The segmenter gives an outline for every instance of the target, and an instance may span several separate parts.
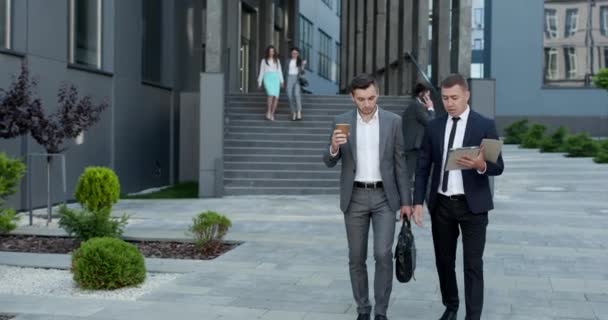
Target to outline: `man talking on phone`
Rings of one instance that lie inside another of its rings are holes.
[[[414,88],[413,95],[414,101],[406,107],[402,115],[402,125],[404,141],[404,148],[406,165],[408,169],[407,176],[410,181],[413,181],[417,159],[425,129],[430,120],[434,119],[435,113],[433,102],[430,97],[430,88],[421,83],[417,83]]]
[[[328,167],[333,167],[341,160],[340,197],[340,207],[344,214],[349,254],[349,267],[352,290],[358,313],[357,320],[370,320],[372,308],[369,300],[368,277],[366,265],[369,228],[373,226],[373,254],[375,261],[374,290],[375,303],[374,312],[374,320],[386,320],[393,279],[393,259],[392,249],[395,232],[395,214],[399,211],[402,219],[412,215],[409,181],[406,176],[406,168],[403,152],[403,140],[400,117],[377,107],[378,87],[374,78],[364,73],[354,78],[350,84],[349,91],[356,108],[335,118],[329,145],[323,152],[323,160]]]

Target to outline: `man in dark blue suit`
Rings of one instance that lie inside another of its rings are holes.
[[[469,108],[468,103],[470,95],[466,80],[460,74],[454,74],[447,77],[441,84],[442,98],[447,114],[430,122],[426,129],[417,163],[414,197],[414,222],[422,227],[422,215],[428,179],[433,166],[430,193],[427,205],[431,216],[432,231],[436,262],[443,303],[446,309],[440,320],[455,320],[459,304],[455,267],[457,240],[461,231],[463,245],[466,312],[466,320],[477,320],[481,318],[484,286],[483,275],[483,258],[488,220],[488,211],[493,209],[492,196],[488,177],[502,174],[504,167],[501,154],[495,164],[485,160],[482,152],[475,158],[462,157],[456,163],[467,169],[445,171],[446,156],[448,149],[471,146],[480,146],[483,138],[498,139],[495,123]]]

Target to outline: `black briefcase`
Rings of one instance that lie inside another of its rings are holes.
[[[411,228],[410,220],[406,218],[403,221],[398,237],[395,253],[395,271],[396,277],[399,282],[405,283],[409,282],[412,277],[415,281],[414,273],[416,266],[416,250],[414,237]]]

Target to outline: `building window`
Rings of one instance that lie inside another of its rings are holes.
[[[323,3],[327,5],[330,9],[333,8],[333,3],[332,5],[333,0],[322,0]]]
[[[102,25],[102,6],[103,0],[70,0],[70,48],[69,57],[70,63],[82,65],[98,69],[101,69]]]
[[[162,60],[162,11],[162,0],[144,0],[142,4],[143,30],[142,39],[142,80],[161,84],[162,82],[161,74]]]
[[[331,44],[332,42],[330,36],[328,35],[319,28],[319,39],[318,62],[318,74],[322,77],[326,79],[331,80]]]
[[[339,42],[335,42],[335,63],[334,76],[333,78],[335,82],[336,83],[340,84],[341,61],[341,46]]]
[[[310,59],[311,55],[313,39],[313,26],[312,22],[304,17],[305,16],[300,15],[300,46],[302,57],[302,59],[307,60],[308,63],[304,67],[312,72],[312,64]]]
[[[7,49],[11,47],[11,0],[0,0],[0,48],[7,48]]]
[[[476,29],[483,29],[484,9],[482,8],[475,8],[474,11],[474,23],[473,28]]]
[[[568,48],[563,49],[564,53],[565,69],[565,75],[566,79],[574,79],[576,78],[577,70],[577,61],[576,50],[573,46]]]
[[[484,78],[484,64],[482,63],[472,63],[471,66],[471,78],[480,78],[480,79]]]
[[[548,80],[554,80],[558,79],[558,71],[557,58],[558,52],[556,48],[546,48],[545,51],[545,79]]]
[[[566,12],[565,34],[565,37],[570,37],[576,34],[578,27],[578,9],[567,9]]]
[[[556,38],[557,36],[557,29],[558,31],[557,24],[558,24],[557,11],[554,9],[545,9],[545,34],[546,38]]]
[[[603,36],[608,36],[608,6],[601,6],[600,9],[600,31]]]
[[[601,69],[604,62],[603,52],[608,34],[608,5],[602,1],[573,0],[569,1],[544,0],[544,54],[543,85],[558,87],[588,87],[593,86],[593,76]]]
[[[473,44],[473,50],[483,50],[483,43],[482,39],[476,38],[478,39],[474,39]]]

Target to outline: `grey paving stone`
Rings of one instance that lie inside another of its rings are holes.
[[[181,319],[244,319],[351,320],[357,318],[348,273],[348,253],[342,214],[338,208],[338,197],[334,195],[321,196],[232,196],[219,199],[171,200],[125,200],[116,205],[117,212],[133,213],[133,223],[126,228],[125,237],[188,239],[187,228],[193,216],[202,211],[213,210],[227,215],[234,224],[226,238],[246,243],[215,260],[197,261],[146,259],[148,268],[155,271],[185,273],[176,280],[133,302],[104,301],[47,297],[0,295],[0,311],[24,313],[19,317],[27,320],[62,319],[164,320],[179,313]],[[608,319],[608,213],[607,191],[608,166],[595,164],[589,159],[569,159],[562,156],[506,146],[504,152],[506,167],[505,174],[495,180],[495,209],[490,214],[484,262],[485,286],[484,320],[505,320]],[[391,319],[436,319],[443,311],[436,272],[429,217],[425,214],[425,228],[414,228],[418,247],[418,266],[415,281],[406,284],[394,283],[389,315]],[[9,264],[68,268],[68,255],[31,255],[0,252],[0,264]],[[459,320],[464,318],[464,292],[462,268],[462,246],[459,242],[456,263],[461,302]],[[17,232],[61,234],[61,230],[22,228]],[[367,261],[371,282],[374,268],[371,253]],[[557,192],[538,192],[539,188],[556,188]]]

